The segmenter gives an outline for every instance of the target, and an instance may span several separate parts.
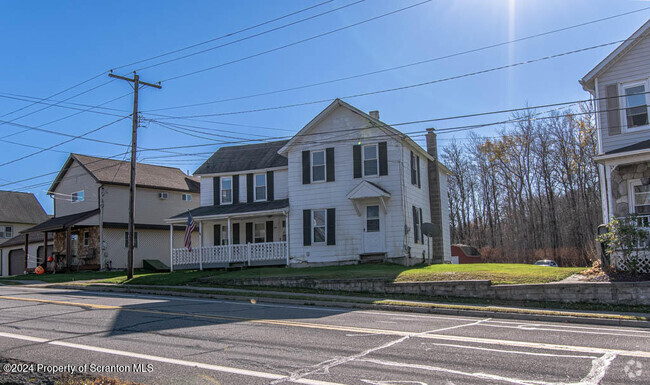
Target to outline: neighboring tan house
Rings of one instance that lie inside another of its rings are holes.
[[[24,236],[20,235],[20,232],[36,224],[48,219],[48,216],[34,195],[30,193],[26,193],[9,191],[0,191],[0,276],[7,275],[22,274],[25,270],[26,262],[24,246],[25,246]],[[33,258],[30,258],[30,267],[34,267],[36,263],[36,249],[32,250],[31,244],[27,253]]]
[[[585,76],[580,82],[585,90],[589,91],[596,99],[596,124],[598,131],[598,155],[594,158],[598,164],[601,184],[602,219],[605,224],[615,217],[625,217],[631,214],[637,214],[640,226],[650,227],[650,123],[649,119],[650,91],[650,19],[629,38],[618,47]],[[642,267],[650,272],[650,260],[645,260]]]
[[[54,254],[60,256],[63,265],[67,264],[76,269],[124,269],[127,265],[127,239],[130,166],[128,162],[76,154],[71,154],[48,191],[54,202],[54,217],[23,232],[30,234],[36,232],[54,233]],[[155,259],[165,262],[169,260],[169,234],[164,219],[181,211],[196,208],[199,204],[199,179],[187,175],[179,169],[138,163],[136,167],[136,190],[134,267],[141,268],[143,259]],[[177,236],[182,237],[182,230]]]
[[[432,129],[427,135],[427,152],[406,135],[380,121],[377,111],[367,114],[338,99],[319,114],[290,140],[221,148],[194,172],[201,178],[201,206],[190,213],[201,229],[200,242],[191,253],[180,243],[172,244],[173,266],[181,268],[201,266],[214,267],[237,263],[256,265],[307,265],[357,263],[366,260],[392,261],[408,265],[420,263],[429,256],[426,237],[422,234],[422,223],[433,222],[440,231],[431,241],[433,259],[441,263],[450,253],[447,193],[447,176],[451,173],[437,159],[436,139]],[[181,213],[167,221],[171,224],[186,224],[188,213]]]

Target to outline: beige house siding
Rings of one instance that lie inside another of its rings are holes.
[[[143,188],[136,188],[136,201],[135,222],[143,224],[154,224],[165,225],[164,220],[185,211],[193,209],[199,206],[199,193],[191,193],[192,198],[191,201],[182,201],[182,194],[187,194],[176,191],[162,190]],[[127,186],[118,186],[111,185],[103,187],[103,222],[128,223],[128,216],[129,190]],[[167,192],[168,198],[163,200],[159,196],[159,192]]]
[[[99,185],[95,180],[77,161],[73,161],[70,167],[54,192],[54,212],[57,217],[93,210],[98,208],[98,191]],[[71,194],[78,191],[84,191],[84,201],[80,202],[71,202]]]

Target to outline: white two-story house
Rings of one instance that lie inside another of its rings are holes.
[[[607,223],[613,218],[627,217],[632,214],[638,215],[640,224],[647,227],[650,223],[650,123],[649,119],[650,91],[650,19],[586,75],[580,82],[585,90],[591,93],[596,101],[596,124],[598,131],[598,154],[595,158],[598,164],[601,184],[602,214],[603,223]]]
[[[127,267],[127,244],[130,168],[129,162],[71,153],[48,191],[54,202],[54,217],[26,230],[22,233],[53,233],[54,254],[60,257],[59,267],[68,266],[73,269],[123,269]],[[134,267],[141,268],[145,259],[155,259],[165,263],[169,260],[168,229],[165,219],[174,214],[196,208],[199,204],[199,182],[197,178],[184,174],[180,169],[139,163],[136,166],[136,189],[134,251]],[[184,227],[175,230],[176,237],[182,240]]]
[[[238,263],[253,265],[309,265],[355,263],[371,260],[392,261],[409,265],[432,260],[442,263],[445,257],[450,258],[447,183],[448,169],[438,162],[434,130],[427,134],[428,152],[406,135],[380,121],[376,111],[369,114],[337,99],[289,140],[221,148],[194,172],[201,180],[201,207],[190,211],[201,230],[199,242],[190,253],[181,243],[171,243],[174,268],[215,267]],[[437,231],[431,239],[423,234],[423,223],[432,223]],[[168,219],[170,225],[187,223],[187,212]]]

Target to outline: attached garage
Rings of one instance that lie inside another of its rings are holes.
[[[10,251],[8,255],[9,263],[9,275],[18,275],[23,274],[24,270],[25,256],[23,249],[15,249]]]

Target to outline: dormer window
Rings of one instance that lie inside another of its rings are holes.
[[[254,195],[255,193],[254,200],[257,201],[265,201],[267,198],[267,192],[266,187],[267,183],[266,178],[266,174],[254,174]]]
[[[232,192],[233,193],[232,177],[222,177],[221,180],[221,204],[232,204],[233,198]]]
[[[74,192],[71,195],[71,201],[72,203],[85,201],[84,200],[84,190],[80,190],[82,191]]]
[[[647,94],[647,82],[642,82],[638,83],[622,84],[624,107],[624,120],[628,129],[632,129],[649,125]]]

